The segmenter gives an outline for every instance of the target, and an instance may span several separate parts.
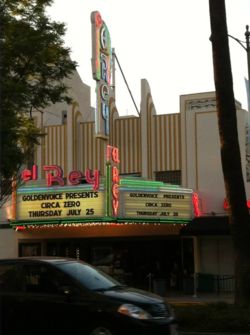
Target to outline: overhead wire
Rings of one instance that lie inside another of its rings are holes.
[[[116,53],[114,52],[113,51],[114,56],[119,68],[125,83],[129,92],[131,98],[133,102],[135,108],[138,115],[139,117],[140,115],[140,113],[135,101],[135,100],[132,93],[130,89],[127,81],[123,71],[122,69]]]

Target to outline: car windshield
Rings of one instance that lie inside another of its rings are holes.
[[[79,262],[64,262],[66,263],[57,264],[58,268],[69,275],[75,279],[87,288],[91,290],[107,290],[115,286],[121,286],[120,283],[103,272],[87,264]]]

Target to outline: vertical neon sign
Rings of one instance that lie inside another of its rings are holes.
[[[116,216],[118,215],[119,203],[119,182],[120,180],[119,175],[119,171],[116,165],[114,164],[118,164],[120,163],[119,156],[119,152],[118,148],[108,145],[107,148],[106,156],[107,164],[107,179],[108,183],[107,188],[108,195],[107,200],[107,215],[112,216]]]
[[[95,119],[95,128],[96,136],[101,137],[107,137],[109,134],[109,96],[111,76],[111,44],[110,35],[108,29],[99,12],[96,11],[91,13],[92,35],[92,71],[93,79],[96,80],[96,91],[97,97]]]
[[[193,206],[194,211],[194,215],[197,217],[201,216],[201,213],[199,205],[199,196],[198,194],[194,192],[192,196]]]

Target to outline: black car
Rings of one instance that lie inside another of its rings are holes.
[[[43,258],[23,258],[0,260],[0,334],[5,335],[37,334],[104,335],[140,334],[165,335],[177,335],[177,324],[170,307],[163,298],[148,292],[125,286],[96,268],[84,262],[65,258],[41,257]]]

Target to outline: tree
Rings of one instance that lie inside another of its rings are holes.
[[[230,208],[229,213],[229,218],[232,236],[234,244],[235,254],[235,303],[241,305],[250,305],[250,242],[250,225],[249,216],[246,199],[245,189],[242,171],[240,151],[238,139],[237,120],[231,68],[226,17],[225,0],[209,0],[210,11],[211,37],[213,54],[214,74],[214,79],[216,91],[217,114],[221,147],[221,157],[226,193]]]
[[[17,174],[21,165],[29,159],[34,144],[38,144],[41,131],[35,127],[31,117],[33,111],[41,111],[48,105],[64,101],[70,104],[71,100],[67,93],[67,88],[63,80],[72,74],[77,64],[70,59],[70,49],[63,45],[63,37],[65,33],[65,25],[51,20],[45,13],[46,7],[52,5],[52,0],[2,0],[0,4],[0,48],[1,52],[0,59],[0,178],[1,182]]]

